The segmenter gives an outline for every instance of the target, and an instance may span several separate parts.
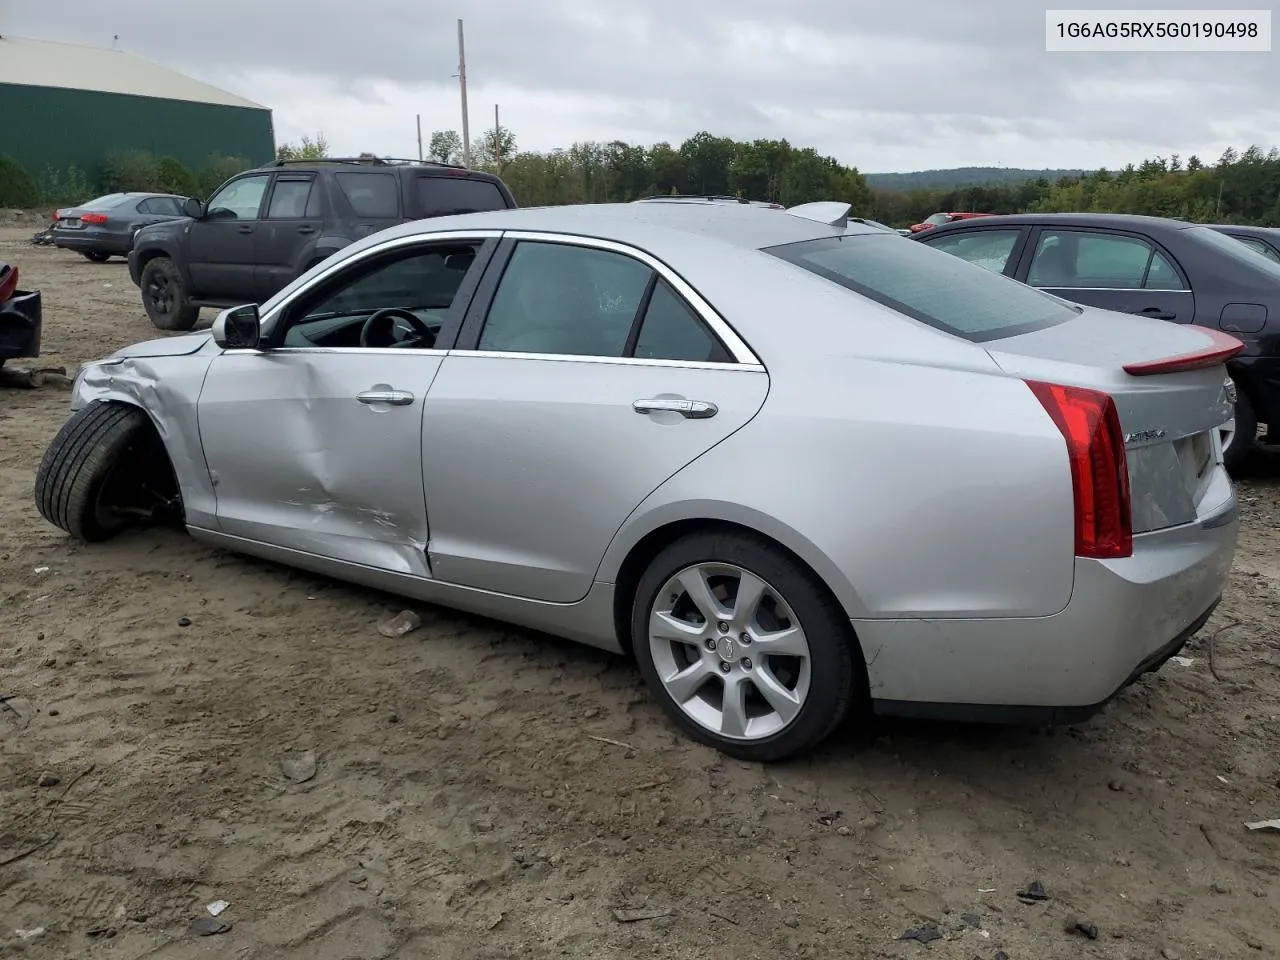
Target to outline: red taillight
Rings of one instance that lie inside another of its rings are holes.
[[[16,291],[18,280],[18,267],[0,264],[0,305],[4,304]]]
[[[53,211],[51,219],[56,222],[62,218],[58,210]]]
[[[1115,404],[1109,394],[1085,388],[1034,381],[1025,381],[1061,432],[1067,444],[1073,488],[1075,520],[1075,552],[1077,556],[1102,559],[1132,556],[1131,498],[1124,441]]]
[[[80,216],[82,222],[94,224],[104,224],[108,221],[108,217],[104,214],[98,213],[86,213]]]
[[[1217,366],[1243,351],[1245,345],[1238,339],[1221,331],[1197,325],[1189,325],[1188,329],[1193,329],[1211,338],[1211,345],[1201,350],[1156,360],[1126,364],[1123,368],[1126,373],[1135,376],[1146,376],[1177,373]]]

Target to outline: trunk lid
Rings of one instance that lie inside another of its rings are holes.
[[[1152,319],[1086,307],[1075,319],[1044,329],[986,344],[989,355],[1004,371],[1015,376],[1101,390],[1113,397],[1124,437],[1132,500],[1132,519],[1134,535],[1196,521],[1201,503],[1222,470],[1220,427],[1232,417],[1223,360],[1211,361],[1212,365],[1172,373],[1146,372],[1142,364],[1185,355],[1201,354],[1228,346],[1219,333]]]

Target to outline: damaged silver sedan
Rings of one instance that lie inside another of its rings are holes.
[[[851,713],[1038,722],[1077,721],[1178,651],[1218,603],[1236,543],[1236,504],[1216,428],[1227,417],[1223,365],[1242,345],[1221,333],[1079,307],[848,217],[848,204],[812,204],[782,212],[743,205],[654,202],[498,211],[405,224],[363,239],[316,266],[265,303],[224,310],[210,330],[141,343],[83,368],[74,385],[71,417],[51,443],[37,474],[35,499],[44,518],[84,541],[101,541],[137,524],[174,523],[208,543],[411,597],[494,617],[633,656],[659,704],[689,736],[737,757],[768,762],[815,747]]]

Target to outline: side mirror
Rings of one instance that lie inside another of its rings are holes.
[[[247,304],[224,310],[218,315],[212,327],[213,340],[221,349],[259,349],[261,336],[258,304]]]
[[[184,200],[182,209],[184,216],[194,219],[201,219],[204,215],[204,207],[200,200],[190,197]]]

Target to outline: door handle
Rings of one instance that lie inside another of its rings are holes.
[[[253,232],[253,227],[248,225],[243,225],[238,228],[238,232],[243,234],[247,234]]]
[[[1165,311],[1161,308],[1157,307],[1150,307],[1137,311],[1133,311],[1141,315],[1162,320],[1172,320],[1176,319],[1176,314]]]
[[[315,232],[315,227],[307,225],[303,225],[298,227],[298,233],[303,234],[310,234]]]
[[[716,404],[710,402],[673,399],[644,399],[633,402],[633,410],[639,414],[647,414],[657,412],[675,412],[688,419],[706,419],[714,416],[719,412]]]
[[[369,404],[410,405],[415,397],[411,392],[399,390],[368,390],[357,394],[356,398],[360,403]]]

